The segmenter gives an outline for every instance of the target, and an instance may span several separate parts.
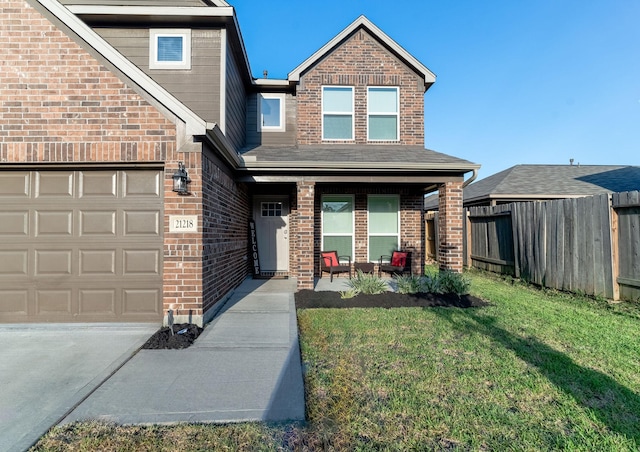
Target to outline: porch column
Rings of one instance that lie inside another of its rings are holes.
[[[438,228],[439,256],[438,254],[439,266],[441,270],[448,270],[461,273],[463,266],[463,196],[462,181],[458,182],[449,182],[439,185],[439,205]]]
[[[293,270],[297,278],[297,289],[313,289],[314,281],[314,214],[315,182],[302,181],[297,183],[297,213],[296,217],[297,233],[295,248],[295,254],[296,268]]]

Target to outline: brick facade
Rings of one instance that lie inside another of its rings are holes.
[[[0,32],[0,162],[28,162],[163,161],[176,152],[176,126],[167,119],[40,14],[22,0],[3,0],[0,12],[3,20]]]
[[[211,153],[205,152],[202,163],[203,179],[203,187],[202,191],[203,203],[202,217],[203,221],[202,229],[203,233],[202,304],[205,313],[211,309],[215,303],[224,297],[233,289],[238,286],[247,275],[249,263],[247,259],[248,244],[248,224],[251,212],[248,187],[243,184],[237,184],[230,173],[224,170]]]
[[[290,220],[290,228],[291,232],[290,237],[294,237],[293,254],[291,261],[292,270],[292,274],[297,277],[297,281],[298,289],[312,289],[314,282],[314,226],[317,216],[314,208],[315,190],[315,182],[297,182],[297,187],[295,205],[295,210],[292,209]]]
[[[0,162],[21,164],[50,163],[88,165],[164,163],[164,211],[163,312],[173,308],[177,321],[188,320],[202,324],[203,312],[221,297],[220,292],[231,287],[242,276],[237,276],[218,286],[229,275],[209,276],[210,263],[203,269],[203,234],[169,233],[169,215],[203,215],[203,170],[208,174],[206,193],[216,192],[211,187],[219,173],[213,165],[202,161],[201,145],[192,145],[187,153],[178,149],[177,128],[173,118],[168,118],[123,82],[26,2],[17,0],[5,0],[0,8],[3,23],[0,32]],[[177,169],[178,161],[183,161],[191,179],[189,196],[180,195],[172,191],[172,174]],[[247,219],[246,194],[237,195],[238,188],[228,178],[219,184],[233,206],[240,206],[238,217]],[[236,231],[238,239],[233,253],[226,254],[229,261],[242,262],[238,248],[246,253],[246,235]],[[220,212],[219,216],[232,220],[231,212]],[[203,286],[203,271],[207,275],[206,290]],[[208,232],[206,244],[215,233]],[[245,269],[235,275],[246,275]]]
[[[441,270],[449,270],[457,272],[462,272],[463,266],[463,193],[462,182],[448,182],[439,185],[439,206],[438,229],[439,253],[438,259]]]
[[[301,77],[300,84],[297,90],[297,136],[298,144],[305,145],[322,143],[322,85],[341,85],[354,87],[355,105],[354,119],[355,127],[355,140],[345,143],[367,144],[367,86],[400,86],[400,121],[399,140],[391,143],[406,145],[424,145],[424,80],[382,46],[365,30],[359,29],[349,39]],[[374,142],[379,145],[385,142]]]

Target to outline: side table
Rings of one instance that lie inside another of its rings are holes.
[[[359,270],[365,273],[373,274],[374,272],[374,268],[375,264],[373,263],[366,262],[362,263],[357,262],[355,263],[354,264],[354,269],[355,271]]]

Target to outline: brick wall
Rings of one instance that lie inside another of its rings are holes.
[[[176,135],[175,126],[80,47],[24,1],[3,0],[0,10],[2,25],[0,29],[0,142],[0,162],[56,162],[164,160],[175,151]]]
[[[203,250],[204,248],[202,275],[203,285],[203,308],[205,312],[230,291],[242,282],[249,272],[248,247],[248,223],[251,215],[248,188],[243,184],[237,184],[218,162],[207,153],[203,159],[203,188],[202,192],[203,202]]]
[[[355,124],[355,141],[347,141],[347,143],[367,144],[367,86],[400,86],[400,141],[392,143],[411,145],[424,145],[424,80],[384,48],[364,30],[360,29],[345,42],[302,77],[297,91],[298,123],[298,144],[305,145],[322,143],[322,108],[321,103],[322,95],[321,88],[325,85],[354,86],[355,106],[354,118]]]
[[[315,192],[315,182],[303,182],[297,182],[297,194],[295,204],[295,210],[292,209],[290,220],[290,237],[295,238],[294,247],[294,252],[292,258],[292,272],[297,278],[298,289],[312,289],[314,281],[314,224],[316,223],[317,213],[314,208]],[[293,230],[291,227],[293,223]]]
[[[19,164],[30,163],[128,163],[165,162],[164,197],[164,242],[163,287],[164,315],[171,307],[177,316],[191,316],[196,323],[203,312],[202,272],[203,239],[199,234],[168,233],[168,219],[170,215],[202,215],[202,167],[201,154],[197,146],[188,152],[177,152],[176,125],[113,74],[27,3],[19,0],[3,0],[0,9],[2,24],[0,28],[0,161]],[[186,196],[172,192],[172,174],[177,169],[178,161],[183,161],[192,181],[190,185],[191,194]]]
[[[438,228],[439,254],[438,259],[441,269],[462,272],[463,264],[463,195],[462,182],[449,182],[439,185],[439,205]]]

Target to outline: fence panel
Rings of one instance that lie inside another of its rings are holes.
[[[466,245],[471,247],[471,266],[491,271],[515,275],[514,250],[511,213],[505,205],[489,207],[470,207],[468,216],[471,227],[470,235],[472,243]]]
[[[619,245],[618,260],[618,267],[619,275],[617,279],[620,289],[620,298],[628,300],[640,300],[640,192],[637,191],[633,192],[626,192],[613,194],[612,205],[616,211],[618,218],[618,241]]]

